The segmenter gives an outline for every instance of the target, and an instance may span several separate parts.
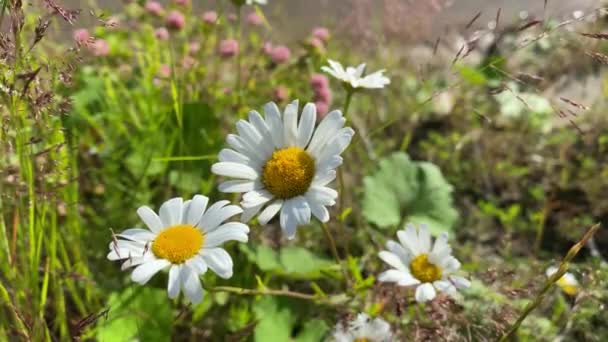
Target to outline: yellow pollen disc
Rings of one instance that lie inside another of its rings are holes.
[[[275,196],[282,199],[288,199],[305,193],[308,189],[314,177],[315,171],[315,161],[306,151],[298,147],[290,147],[275,151],[263,167],[263,182],[267,190]]]
[[[165,259],[174,264],[180,264],[197,255],[204,243],[204,234],[198,229],[191,225],[184,224],[182,225],[175,225],[161,231],[154,240],[151,247],[152,251],[157,258]]]
[[[563,277],[557,281],[557,284],[562,290],[564,292],[568,295],[573,296],[577,294],[578,290],[577,286],[569,282]]]
[[[411,273],[415,278],[424,283],[431,282],[441,279],[441,269],[437,266],[429,262],[427,254],[420,254],[413,259],[410,264],[410,269]]]
[[[371,342],[371,340],[367,338],[357,338],[353,341],[356,342]]]

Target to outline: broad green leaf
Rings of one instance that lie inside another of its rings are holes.
[[[486,77],[484,73],[472,67],[467,66],[463,65],[459,65],[456,69],[462,78],[469,83],[475,85],[484,85],[487,81]]]
[[[363,214],[369,222],[373,223],[382,228],[398,225],[401,221],[428,224],[433,233],[450,230],[457,219],[458,215],[452,204],[452,195],[453,187],[446,181],[438,168],[432,163],[411,161],[406,153],[398,152],[382,160],[378,171],[371,175],[364,178]]]
[[[266,296],[262,298],[254,305],[253,310],[258,320],[258,323],[254,332],[254,337],[255,341],[265,342],[268,341],[289,341],[291,338],[292,327],[296,320],[288,306],[282,305],[281,300],[275,297]]]
[[[294,301],[288,299],[268,296],[262,298],[254,304],[253,310],[258,322],[255,328],[254,335],[254,340],[263,342],[272,341],[282,341],[311,342],[322,341],[324,337],[329,329],[328,325],[323,321],[318,319],[306,319],[296,316],[296,312],[301,312],[301,307],[298,311],[293,309],[299,308]],[[298,335],[293,338],[294,331],[299,331]]]
[[[324,337],[329,329],[328,325],[322,320],[315,319],[309,321],[304,324],[302,331],[295,339],[296,342],[313,342],[322,341]]]
[[[130,287],[119,293],[110,294],[108,302],[108,319],[98,321],[97,330],[97,340],[101,342],[120,341],[169,341],[171,337],[171,329],[173,317],[171,306],[165,290],[146,287]]]
[[[297,278],[316,279],[322,276],[321,272],[336,266],[331,260],[316,255],[307,249],[300,247],[290,247],[284,248],[277,252],[268,246],[260,245],[253,247],[241,245],[240,248],[250,261],[254,262],[262,271],[271,272],[293,278]],[[305,263],[301,262],[306,259]]]
[[[289,247],[281,250],[280,253],[279,258],[285,272],[293,277],[298,277],[298,276],[309,279],[314,279],[321,276],[321,270],[323,270],[333,266],[333,262],[327,259],[318,256],[314,254],[307,249],[300,247]]]

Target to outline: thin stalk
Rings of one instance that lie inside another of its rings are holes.
[[[247,289],[238,287],[226,286],[217,286],[215,287],[205,287],[203,288],[209,292],[222,292],[233,293],[239,295],[250,295],[254,296],[259,295],[267,295],[274,296],[287,297],[306,300],[318,302],[324,302],[328,304],[330,303],[317,295],[315,295],[298,292],[286,290],[268,289],[264,288],[260,289]]]
[[[507,332],[498,340],[501,342],[505,342],[511,339],[522,323],[531,312],[540,305],[548,292],[554,285],[566,272],[568,268],[568,264],[586,244],[589,239],[593,236],[600,227],[600,223],[597,223],[590,228],[584,235],[581,240],[571,247],[569,251],[561,262],[557,271],[548,278],[544,286],[533,302],[530,303],[524,310],[519,317]]]
[[[339,256],[335,242],[332,235],[327,226],[325,223],[321,223],[321,226],[326,236],[330,246],[330,248],[335,259],[340,268],[340,269],[343,274],[344,280],[347,287],[348,289],[348,274],[346,270],[344,269],[343,264]]]
[[[237,53],[236,60],[237,73],[235,90],[237,97],[237,103],[239,110],[242,103],[241,93],[242,94],[241,88],[242,86],[242,73],[241,69],[242,65],[242,52],[243,48],[242,39],[242,23],[241,25],[242,17],[242,9],[241,11],[242,6],[237,6],[237,39],[239,50]]]
[[[354,93],[355,92],[351,90],[347,90],[347,93],[345,101],[342,112],[343,112],[343,116],[347,119],[348,119],[348,113],[352,99]]]

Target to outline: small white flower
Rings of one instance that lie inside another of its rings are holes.
[[[375,89],[384,88],[384,86],[390,84],[390,80],[385,76],[383,74],[385,70],[380,70],[368,75],[364,76],[363,75],[366,65],[362,64],[356,67],[349,66],[345,69],[338,61],[328,60],[329,66],[323,66],[321,70],[340,80],[349,86],[355,89],[360,88],[366,88]]]
[[[247,222],[261,211],[257,218],[263,226],[280,212],[280,224],[288,239],[294,238],[298,226],[310,223],[311,214],[323,222],[327,222],[330,216],[326,207],[334,205],[338,195],[337,191],[327,186],[336,176],[336,168],[344,161],[340,155],[349,144],[354,134],[352,129],[344,126],[345,120],[341,112],[336,110],[327,114],[315,129],[316,115],[316,106],[311,103],[305,104],[298,124],[298,100],[288,105],[282,115],[275,103],[269,103],[264,106],[265,118],[255,111],[249,112],[249,121],[241,120],[235,124],[239,135],[229,134],[226,141],[231,148],[219,152],[219,162],[212,166],[212,172],[218,175],[239,179],[222,182],[219,186],[221,192],[244,193],[241,204],[244,209],[242,221]]]
[[[220,201],[213,204],[206,210],[209,198],[197,194],[193,199],[184,202],[182,198],[174,198],[167,201],[161,206],[158,215],[147,206],[140,207],[136,212],[149,229],[134,228],[128,229],[117,235],[109,245],[110,252],[107,257],[110,260],[125,260],[122,265],[122,270],[137,266],[131,274],[132,280],[142,285],[146,283],[159,271],[169,269],[168,292],[169,298],[176,298],[182,289],[187,298],[193,303],[198,303],[204,298],[199,276],[205,273],[209,268],[225,280],[233,275],[233,262],[230,256],[221,246],[224,242],[233,240],[247,243],[249,230],[248,226],[239,222],[223,223],[227,219],[243,211],[239,206],[229,205],[229,201]]]
[[[418,231],[413,224],[408,224],[405,230],[398,230],[397,235],[400,243],[390,240],[386,244],[387,251],[379,251],[379,257],[386,263],[394,268],[381,273],[378,278],[380,282],[393,282],[400,286],[408,286],[417,285],[415,296],[416,302],[425,302],[434,299],[438,290],[451,295],[456,294],[456,290],[469,287],[470,283],[467,279],[453,274],[462,266],[459,261],[451,255],[452,250],[447,241],[448,237],[446,233],[442,233],[435,241],[433,246],[430,233],[426,225],[420,225]]]
[[[253,4],[265,5],[267,4],[267,0],[247,0],[246,3],[248,5],[255,5]]]
[[[333,337],[336,342],[388,342],[392,340],[392,335],[389,323],[380,318],[371,319],[366,313],[361,313],[357,315],[356,319],[352,321],[345,327],[342,323],[338,323],[333,333]]]
[[[559,279],[558,279],[556,283],[560,288],[563,292],[571,296],[575,296],[578,292],[579,284],[577,278],[571,273],[567,272]],[[550,277],[559,270],[554,266],[549,266],[546,271],[546,277]]]

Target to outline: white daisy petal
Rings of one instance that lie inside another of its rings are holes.
[[[316,121],[316,107],[313,103],[309,103],[305,105],[302,113],[298,128],[296,145],[300,147],[305,148],[309,142],[313,134]]]
[[[131,228],[133,229],[128,229],[118,234],[115,235],[129,240],[136,241],[150,241],[154,239],[155,235],[155,234],[150,231],[150,230],[138,228]]]
[[[229,254],[222,248],[216,248],[206,248],[200,253],[203,259],[211,270],[215,273],[222,278],[227,279],[231,277],[233,273],[232,269],[233,267],[233,262]]]
[[[254,180],[258,178],[257,172],[252,168],[246,165],[230,162],[219,162],[212,165],[211,171],[215,174],[222,176],[238,178],[249,180]]]
[[[167,289],[169,298],[173,299],[176,298],[179,294],[181,287],[180,275],[182,266],[180,265],[172,265],[169,270],[168,285]]]
[[[254,146],[248,145],[244,139],[237,135],[229,134],[226,139],[226,142],[234,149],[238,152],[242,154],[247,156],[250,160],[252,164],[257,165],[262,165],[266,159],[265,153],[259,149]]]
[[[234,180],[230,181],[226,181],[219,184],[218,189],[220,192],[231,193],[241,193],[251,191],[256,188],[256,184],[254,181],[246,180]]]
[[[427,225],[423,224],[421,224],[420,226],[419,224],[418,234],[418,238],[420,246],[420,252],[427,254],[430,252],[431,248],[431,237],[430,232],[428,229]]]
[[[284,131],[284,143],[288,146],[292,146],[296,145],[297,131],[298,104],[297,99],[291,103],[287,105],[285,110],[283,119]]]
[[[283,137],[283,124],[281,118],[280,110],[274,102],[270,102],[264,106],[264,110],[266,119],[266,123],[272,136],[272,140],[274,144],[275,148],[281,148],[285,145]]]
[[[448,236],[447,232],[443,232],[436,239],[429,257],[433,256],[438,259],[437,260],[437,261],[451,254],[451,248],[448,243]]]
[[[338,196],[337,191],[328,187],[322,186],[312,186],[306,194],[309,199],[313,201],[317,202],[322,205],[334,205],[335,201]]]
[[[213,231],[206,235],[204,243],[204,247],[206,248],[219,246],[220,245],[227,241],[234,241],[247,242],[249,230],[248,226],[242,223],[238,222],[230,222],[222,225]]]
[[[416,288],[415,297],[416,301],[420,303],[429,301],[435,298],[436,294],[435,288],[434,288],[432,284],[428,283],[423,283]]]
[[[313,180],[313,185],[318,186],[324,186],[332,182],[336,177],[336,171],[334,170],[330,170],[323,173],[317,173],[317,174]]]
[[[259,113],[255,111],[251,111],[249,114],[249,121],[262,137],[260,147],[263,148],[266,155],[270,156],[274,150],[274,145],[272,139],[272,135],[266,123],[262,117]]]
[[[440,267],[443,269],[444,273],[448,274],[454,272],[459,269],[461,265],[459,261],[454,257],[452,256],[448,256],[440,261]]]
[[[261,209],[265,204],[266,203],[262,203],[256,206],[244,208],[243,212],[241,216],[241,222],[249,222]]]
[[[221,162],[231,162],[243,164],[248,165],[250,161],[250,159],[246,156],[245,155],[235,151],[231,149],[226,149],[221,150],[218,156],[218,160]]]
[[[140,265],[136,267],[132,273],[131,278],[133,281],[138,283],[142,285],[148,282],[151,277],[161,270],[172,264],[168,261],[163,259],[157,259]]]
[[[181,224],[182,223],[183,205],[183,199],[178,197],[179,198],[173,198],[169,200],[162,204],[159,210],[159,217],[163,223],[164,227],[168,227]]]
[[[420,246],[417,232],[415,226],[408,224],[405,230],[401,230],[396,233],[400,242],[413,256],[418,256],[421,252],[419,246]]]
[[[381,259],[389,265],[395,268],[395,269],[406,272],[409,268],[405,266],[402,261],[396,254],[386,251],[380,251],[379,254],[380,259]]]
[[[188,300],[194,304],[197,304],[201,302],[203,298],[203,293],[200,281],[199,275],[188,267],[188,266],[184,266],[181,271],[181,275],[182,287],[184,294]]]
[[[383,272],[379,274],[378,279],[378,281],[383,282],[393,282],[397,283],[398,282],[405,277],[407,277],[408,273],[398,270],[394,269],[390,269],[388,270]]]
[[[444,280],[441,280],[433,282],[433,285],[438,291],[443,292],[449,295],[454,295],[457,291],[456,287],[449,281]]]
[[[329,140],[324,150],[317,154],[319,163],[322,163],[329,159],[342,153],[350,143],[354,134],[354,130],[348,127],[339,130],[334,137]]]
[[[205,196],[199,195],[195,195],[191,201],[190,201],[188,207],[184,206],[184,223],[195,225],[199,222],[206,208],[209,199]]]
[[[243,212],[243,210],[239,206],[233,205],[229,205],[218,209],[211,212],[209,211],[202,217],[198,226],[205,232],[210,232],[216,229],[221,223],[230,218],[234,216]]]
[[[344,69],[341,64],[335,61],[328,60],[329,67],[324,66],[320,69],[326,72],[349,86],[353,88],[365,88],[374,89],[383,88],[385,85],[390,84],[390,80],[383,74],[385,70],[380,70],[366,76],[363,76],[366,66],[364,63],[359,65],[356,67],[349,66]]]
[[[200,255],[196,255],[190,259],[185,262],[185,264],[198,274],[200,275],[206,273],[207,269],[208,269],[207,265]]]
[[[388,240],[386,244],[386,248],[391,252],[398,256],[401,260],[404,265],[409,265],[410,262],[413,257],[402,245],[392,240]]]
[[[159,216],[150,208],[146,206],[143,206],[137,209],[137,214],[146,225],[152,232],[157,233],[161,231],[164,227],[164,226]]]
[[[305,196],[307,200],[311,210],[311,214],[315,216],[318,220],[324,223],[328,222],[330,218],[330,216],[329,212],[325,206],[317,201],[311,196],[310,196],[308,192]]]
[[[450,276],[449,279],[457,289],[463,289],[468,288],[471,286],[471,282],[465,278],[464,277],[456,276]]]
[[[310,221],[311,211],[307,201],[302,196],[298,196],[285,201],[280,214],[280,224],[285,233],[287,238],[291,239],[295,238],[296,230],[299,225],[308,224]]]
[[[262,211],[258,217],[258,220],[261,225],[265,225],[273,218],[274,218],[281,208],[283,204],[283,200],[279,199],[277,199],[270,204]]]
[[[311,155],[316,156],[321,152],[323,148],[330,139],[333,138],[340,128],[341,129],[344,125],[345,121],[346,121],[342,114],[339,110],[335,110],[328,113],[323,119],[315,131],[308,147],[307,150]]]

